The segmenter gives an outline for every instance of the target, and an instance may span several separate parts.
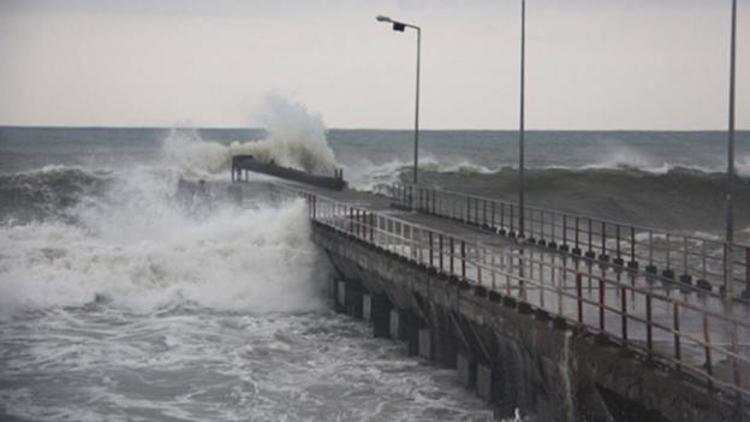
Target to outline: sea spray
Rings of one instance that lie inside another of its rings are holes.
[[[257,118],[268,134],[264,139],[237,141],[226,144],[204,141],[197,130],[188,127],[174,128],[163,142],[164,163],[168,165],[173,163],[185,175],[195,177],[211,177],[217,175],[224,177],[231,165],[232,157],[236,155],[252,155],[259,160],[318,174],[331,175],[336,165],[335,156],[326,139],[326,129],[321,116],[310,112],[304,105],[286,99],[276,94],[269,94],[265,98]]]

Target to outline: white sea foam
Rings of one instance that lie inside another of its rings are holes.
[[[99,298],[139,311],[145,311],[177,301],[190,302],[219,309],[241,309],[255,312],[303,310],[318,307],[316,280],[323,280],[321,263],[310,240],[305,205],[300,201],[274,205],[268,203],[252,209],[201,206],[201,212],[180,207],[171,197],[178,176],[149,168],[136,168],[117,176],[116,181],[104,197],[88,198],[69,211],[78,222],[74,225],[55,220],[18,225],[8,224],[0,230],[0,312],[6,317],[19,310],[64,306],[80,306]]]

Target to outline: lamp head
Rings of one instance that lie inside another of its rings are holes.
[[[378,15],[376,18],[377,21],[382,22],[392,22],[391,18],[382,15]]]

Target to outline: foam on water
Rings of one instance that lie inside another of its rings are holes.
[[[20,309],[34,309],[55,306],[81,306],[98,298],[134,309],[148,310],[177,301],[188,301],[219,309],[242,309],[256,312],[311,309],[318,305],[315,280],[323,278],[316,250],[310,242],[305,206],[301,201],[243,209],[224,207],[198,214],[179,206],[170,197],[172,181],[152,169],[140,169],[122,177],[104,197],[82,202],[70,212],[77,217],[78,224],[70,224],[54,219],[22,225],[9,224],[0,231],[0,314],[7,316]]]
[[[97,305],[87,310],[58,309],[33,319],[21,319],[0,326],[0,346],[5,350],[18,350],[10,360],[0,361],[3,383],[0,393],[0,416],[10,414],[30,419],[113,420],[161,420],[172,418],[195,420],[492,420],[492,414],[479,399],[457,384],[454,371],[439,369],[408,357],[403,344],[369,337],[367,325],[324,311],[293,315],[279,314],[260,316],[195,309],[176,308],[143,315],[135,315]]]

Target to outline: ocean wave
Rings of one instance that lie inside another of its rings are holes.
[[[202,220],[175,213],[155,214],[145,209],[138,218],[127,213],[97,214],[98,221],[86,221],[86,225],[73,225],[50,221],[1,227],[0,236],[0,317],[8,317],[20,311],[70,306],[77,307],[101,300],[138,312],[145,312],[183,302],[192,302],[204,307],[223,310],[242,310],[256,313],[307,310],[318,307],[316,280],[322,280],[323,268],[311,242],[304,202],[296,202],[247,210],[221,210]]]
[[[708,173],[693,169],[676,167],[664,173],[653,173],[630,167],[623,167],[614,169],[565,169],[561,168],[527,169],[525,176],[525,188],[527,204],[547,209],[552,209],[639,225],[679,230],[719,231],[724,227],[725,208],[726,175],[721,173]],[[423,172],[420,177],[420,183],[455,191],[470,193],[512,201],[517,200],[518,184],[518,172],[510,167],[490,174],[473,174],[470,180],[459,173]],[[735,185],[735,221],[738,227],[750,226],[750,178],[739,177]]]
[[[112,181],[112,173],[105,171],[95,171],[79,167],[72,167],[57,165],[11,174],[0,174],[0,221],[7,221],[26,222],[34,220],[41,220],[54,217],[65,217],[69,209],[79,203],[83,198],[100,195]]]

